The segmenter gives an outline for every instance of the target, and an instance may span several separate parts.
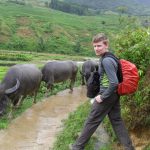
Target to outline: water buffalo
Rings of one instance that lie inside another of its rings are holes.
[[[88,60],[84,62],[82,66],[82,71],[80,71],[82,78],[82,85],[85,85],[85,80],[86,82],[86,84],[91,74],[91,72],[96,71],[94,70],[98,70],[98,63],[96,61]]]
[[[14,106],[18,105],[18,103],[23,101],[24,98],[28,95],[34,94],[34,104],[36,101],[36,97],[38,89],[39,89],[42,77],[42,74],[40,70],[33,64],[19,64],[11,67],[6,74],[0,85],[0,114],[2,115],[6,108],[9,99]]]
[[[87,97],[92,98],[93,98],[99,93],[100,85],[100,76],[98,70],[94,70],[96,71],[91,72],[91,74],[87,82]]]
[[[46,63],[42,69],[42,75],[43,73],[42,81],[44,81],[47,85],[47,89],[53,90],[52,89],[54,83],[58,83],[63,81],[67,81],[65,80],[69,79],[71,80],[70,84],[69,88],[70,87],[71,92],[73,91],[73,87],[75,82],[75,79],[77,74],[78,68],[76,62],[72,61],[53,61]]]

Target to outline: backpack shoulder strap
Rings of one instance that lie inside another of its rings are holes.
[[[102,55],[102,60],[107,57],[110,57],[114,59],[117,63],[118,65],[119,61],[119,57],[118,59],[114,54],[110,52],[106,52],[104,55],[103,57]]]
[[[121,65],[121,64],[119,60],[119,58],[117,58],[114,54],[110,52],[106,52],[104,55],[103,57],[102,55],[101,64],[102,66],[102,62],[104,58],[108,57],[113,58],[116,62],[118,66],[117,75],[119,82],[120,84],[123,80],[122,70]]]

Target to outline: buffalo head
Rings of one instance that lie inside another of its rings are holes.
[[[98,72],[99,71],[93,71],[95,72],[91,72],[91,74],[87,82],[87,97],[92,98],[93,98],[98,94],[100,86],[100,81],[99,80],[100,76]]]
[[[16,80],[16,84],[12,87],[8,89],[4,88],[6,87],[5,83],[1,84],[0,85],[0,115],[2,115],[5,111],[9,101],[9,95],[13,93],[19,88],[20,84],[19,80],[17,78]]]

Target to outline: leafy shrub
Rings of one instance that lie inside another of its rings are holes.
[[[150,37],[149,33],[145,30],[140,28],[133,31],[131,30],[124,31],[116,40],[116,49],[118,50],[117,53],[120,56],[118,57],[124,58],[128,60],[129,60],[137,65],[138,69],[144,73],[143,75],[144,75],[147,68],[150,63],[150,57],[149,59],[150,53]]]
[[[28,61],[32,60],[32,56],[31,55],[23,54],[20,53],[18,54],[13,53],[15,54],[11,53],[0,53],[0,60],[4,60],[15,61]]]
[[[121,33],[121,35],[117,37],[115,42],[117,43],[116,46],[118,56],[121,58],[127,59],[136,64],[139,70],[140,78],[139,87],[137,92],[131,95],[127,96],[121,97],[123,105],[125,118],[127,123],[130,128],[134,128],[146,126],[150,125],[150,110],[149,112],[150,104],[150,86],[149,79],[150,75],[149,71],[150,69],[148,69],[150,66],[150,36],[147,30],[143,29],[139,28],[141,29],[131,30],[127,30]]]

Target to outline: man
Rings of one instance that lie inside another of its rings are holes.
[[[102,59],[99,71],[100,75],[100,90],[99,94],[95,97],[95,100],[92,106],[92,109],[86,122],[83,130],[80,136],[77,140],[75,144],[73,145],[72,150],[84,150],[84,148],[86,144],[89,140],[92,135],[100,124],[107,114],[109,118],[115,133],[121,144],[124,146],[125,150],[134,150],[131,139],[130,138],[123,122],[122,117],[121,119],[120,103],[119,101],[120,97],[117,93],[117,89],[119,82],[117,76],[118,65],[116,61],[112,58],[110,57],[106,57],[104,58],[105,53],[109,51],[109,41],[105,34],[101,33],[100,33],[93,37],[93,44],[94,50],[96,55],[101,57]]]

